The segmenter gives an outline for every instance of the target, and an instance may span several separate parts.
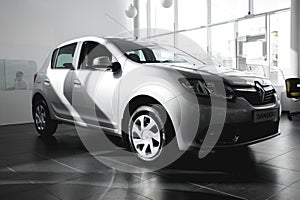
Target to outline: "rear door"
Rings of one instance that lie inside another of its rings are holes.
[[[55,50],[52,56],[51,63],[51,67],[47,69],[46,76],[44,82],[45,90],[48,102],[57,117],[64,119],[72,120],[72,96],[73,86],[72,79],[74,72],[74,66],[75,56],[77,45],[77,43],[73,43],[62,47]]]

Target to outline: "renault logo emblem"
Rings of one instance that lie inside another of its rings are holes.
[[[265,91],[262,85],[257,81],[255,83],[255,87],[259,95],[259,97],[260,97],[262,102],[264,102],[265,98]]]

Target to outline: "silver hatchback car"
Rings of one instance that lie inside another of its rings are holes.
[[[161,45],[151,42],[118,38],[85,37],[67,42],[57,47],[49,56],[41,70],[36,74],[32,100],[32,110],[35,126],[39,134],[43,136],[50,136],[54,134],[59,123],[70,123],[101,128],[104,132],[116,135],[122,138],[124,145],[134,152],[142,161],[153,161],[162,156],[163,149],[174,140],[180,150],[205,146],[224,147],[232,147],[249,145],[269,139],[279,135],[280,103],[275,90],[269,80],[252,74],[228,69],[221,69],[211,70],[214,68],[195,58],[187,53],[173,47]],[[218,132],[217,126],[221,127]]]

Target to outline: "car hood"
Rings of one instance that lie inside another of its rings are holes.
[[[263,85],[271,85],[271,81],[262,76],[260,76],[250,72],[240,71],[233,69],[217,66],[208,65],[204,66],[198,66],[186,63],[179,63],[181,64],[175,63],[150,63],[152,64],[147,64],[145,65],[150,65],[156,67],[165,68],[169,70],[175,70],[186,78],[191,78],[204,77],[208,79],[223,78],[228,84],[233,85],[248,85],[254,86],[255,82],[259,82]]]

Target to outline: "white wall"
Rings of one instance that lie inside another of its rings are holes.
[[[125,8],[127,8],[130,0],[50,0],[10,0],[0,2],[0,59],[29,60],[33,60],[37,62],[38,68],[43,64],[44,60],[52,48],[65,41],[78,37],[91,35],[106,36],[117,34],[124,31],[124,28],[114,22],[105,15],[107,13],[129,29],[132,29],[132,21],[125,16]],[[24,96],[24,91],[0,91],[0,125],[7,124],[31,122],[30,105],[30,95],[26,94]],[[16,102],[10,99],[18,99],[18,109],[14,105]],[[2,114],[9,111],[9,115]],[[19,112],[26,112],[21,114]]]

